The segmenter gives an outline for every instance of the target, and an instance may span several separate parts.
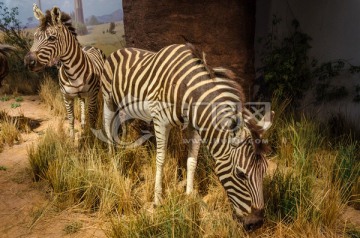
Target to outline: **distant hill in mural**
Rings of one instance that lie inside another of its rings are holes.
[[[110,14],[100,16],[96,16],[97,19],[99,23],[104,23],[111,22],[122,21],[123,19],[123,11],[120,9],[117,10]]]
[[[122,9],[119,9],[107,15],[95,16],[98,24],[105,23],[121,21],[123,20],[123,13]],[[27,23],[23,25],[25,27],[29,29],[34,28],[38,26],[38,21],[31,17]],[[88,23],[90,19],[93,16],[86,16],[86,23]]]

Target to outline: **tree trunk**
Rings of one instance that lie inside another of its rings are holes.
[[[127,47],[135,47],[149,50],[156,51],[170,44],[190,42],[206,53],[206,58],[209,65],[213,67],[224,67],[233,70],[239,78],[239,83],[242,84],[247,95],[250,95],[251,90],[254,78],[254,44],[255,22],[255,0],[207,0],[203,1],[181,0],[176,1],[160,0],[123,0],[125,36]]]

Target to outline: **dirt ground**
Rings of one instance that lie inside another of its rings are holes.
[[[15,109],[11,109],[11,104],[15,102],[15,98],[5,102],[0,102],[0,110],[4,110],[12,116],[17,116],[21,114],[31,119],[40,121],[40,126],[35,129],[31,132],[22,134],[22,138],[21,142],[11,147],[6,147],[0,155],[0,166],[2,166],[0,172],[0,237],[7,237],[11,238],[18,237],[106,237],[102,227],[102,222],[94,216],[84,214],[76,211],[76,207],[63,211],[57,211],[55,206],[51,203],[49,189],[43,182],[33,182],[29,167],[28,156],[28,149],[32,144],[37,143],[38,139],[45,131],[48,127],[55,126],[57,120],[40,100],[38,96],[23,96],[24,101],[20,102],[21,106]],[[71,234],[71,230],[81,226],[78,232]]]
[[[40,100],[38,96],[24,96],[20,108],[12,109],[11,104],[15,102],[15,98],[5,102],[0,102],[0,110],[5,110],[9,115],[16,116],[22,114],[30,119],[39,121],[40,125],[31,132],[22,134],[22,141],[14,146],[5,148],[0,154],[0,166],[6,169],[0,169],[0,237],[52,237],[106,237],[104,230],[105,226],[104,222],[97,218],[96,215],[87,215],[78,211],[74,208],[63,211],[58,211],[51,201],[50,189],[42,182],[33,182],[30,171],[27,152],[30,145],[37,143],[39,137],[44,133],[46,129],[52,126],[56,126],[57,120]],[[349,206],[342,218],[348,223],[353,223],[355,226],[360,227],[360,211],[354,209]],[[72,228],[77,226],[81,223],[81,228],[77,232],[68,234]]]

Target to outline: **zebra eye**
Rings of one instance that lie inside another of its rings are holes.
[[[246,174],[244,169],[237,167],[236,170],[236,177],[243,180],[247,179],[248,176]]]
[[[48,41],[53,42],[57,39],[56,38],[55,36],[49,36],[48,39]]]

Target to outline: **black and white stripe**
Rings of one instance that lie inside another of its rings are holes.
[[[57,65],[59,69],[59,84],[63,95],[70,125],[70,136],[74,137],[74,98],[79,97],[81,105],[81,125],[83,129],[85,125],[85,98],[88,98],[88,107],[89,123],[91,127],[94,127],[97,119],[98,103],[97,97],[100,87],[100,77],[105,57],[101,50],[94,47],[82,47],[77,39],[75,31],[71,24],[71,19],[69,15],[61,12],[59,8],[55,7],[44,15],[38,7],[34,3],[34,16],[41,22],[34,35],[34,42],[29,52],[25,58],[25,62],[31,70],[38,71],[47,66]]]
[[[233,80],[231,72],[224,69],[211,69],[192,45],[186,45],[173,45],[166,47],[155,53],[133,48],[125,48],[111,54],[105,62],[104,69],[101,79],[104,102],[104,125],[108,138],[113,138],[112,123],[120,111],[131,117],[153,122],[157,144],[155,194],[155,204],[161,204],[162,182],[162,172],[169,131],[173,126],[187,126],[192,129],[187,167],[187,184],[186,193],[191,193],[193,189],[193,181],[200,141],[205,143],[216,161],[215,171],[224,187],[238,217],[241,217],[246,224],[262,222],[262,212],[264,205],[262,190],[262,181],[267,165],[266,161],[261,153],[256,153],[256,145],[252,142],[255,136],[261,136],[255,130],[254,120],[249,113],[245,115],[242,106],[244,99],[241,87]]]

